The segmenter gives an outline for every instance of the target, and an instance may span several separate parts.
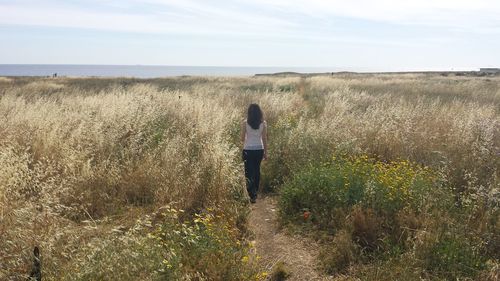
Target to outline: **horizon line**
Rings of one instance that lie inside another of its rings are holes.
[[[179,65],[157,64],[100,64],[88,63],[90,64],[82,63],[7,63],[0,63],[0,66],[52,66],[111,66],[154,67],[196,67],[207,68],[211,67],[222,68],[299,68],[322,69],[337,69],[333,72],[343,71],[348,72],[428,72],[437,71],[435,72],[444,71],[450,72],[457,71],[475,71],[484,68],[498,68],[494,66],[472,67],[432,67],[412,68],[386,71],[382,70],[378,71],[370,70],[359,71],[347,70],[350,69],[366,69],[368,68],[375,69],[371,67],[339,66],[277,66],[255,65]]]

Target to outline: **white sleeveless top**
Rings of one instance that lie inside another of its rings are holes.
[[[243,150],[260,150],[264,149],[262,138],[262,136],[263,130],[266,125],[265,121],[260,124],[258,129],[253,129],[245,120],[246,129],[244,146]]]

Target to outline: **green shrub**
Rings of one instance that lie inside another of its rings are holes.
[[[483,248],[481,244],[471,239],[460,233],[460,231],[442,232],[437,240],[433,242],[424,254],[423,258],[425,263],[425,267],[435,275],[443,277],[449,280],[455,280],[461,277],[475,277],[479,272],[485,268],[486,259],[482,254]]]
[[[320,256],[323,266],[327,272],[335,274],[343,272],[355,262],[365,262],[366,266],[357,265],[353,275],[365,278],[374,274],[416,280],[423,278],[433,278],[449,280],[455,280],[463,278],[474,278],[480,274],[492,275],[492,269],[487,267],[487,260],[495,260],[495,255],[489,252],[496,247],[486,244],[493,240],[495,225],[490,216],[485,217],[473,216],[469,208],[464,207],[454,201],[452,190],[442,186],[439,177],[430,169],[402,160],[386,163],[362,157],[334,157],[332,161],[321,164],[311,165],[296,173],[281,189],[280,214],[284,221],[298,223],[303,221],[304,210],[308,212],[309,221],[319,229],[334,234],[333,242],[327,242]],[[481,228],[471,231],[475,225]]]
[[[424,205],[426,197],[430,196],[432,189],[436,190],[436,182],[433,175],[427,168],[423,168],[403,160],[387,163],[377,162],[365,157],[359,157],[354,159],[341,158],[322,165],[313,165],[296,174],[293,178],[284,185],[281,191],[280,207],[282,216],[288,220],[293,220],[299,216],[303,210],[309,210],[312,214],[314,222],[326,228],[332,225],[331,220],[339,210],[348,210],[358,204],[363,207],[373,209],[375,212],[392,216],[404,207],[408,206],[417,211]]]
[[[192,278],[206,280],[248,280],[259,276],[249,252],[250,246],[241,236],[234,225],[231,225],[232,220],[221,213],[216,214],[212,213],[196,214],[192,220],[179,221],[179,211],[168,207],[163,215],[163,222],[151,236],[162,248],[164,257],[160,271],[163,280],[176,280]]]
[[[80,250],[84,255],[77,258],[67,270],[75,273],[65,275],[65,280],[239,280],[256,280],[264,275],[258,272],[254,258],[249,251],[251,247],[241,235],[232,219],[220,211],[191,216],[182,211],[169,207],[162,209],[163,213],[140,220],[130,230],[114,229],[107,237],[93,240]]]

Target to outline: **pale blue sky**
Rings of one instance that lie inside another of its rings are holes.
[[[337,67],[352,70],[381,70],[472,69],[480,67],[500,67],[500,1],[494,0],[278,0],[224,0],[218,1],[184,0],[0,0],[0,64],[129,64],[162,65],[261,66]]]

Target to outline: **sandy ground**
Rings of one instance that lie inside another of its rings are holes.
[[[275,198],[271,197],[259,197],[256,203],[251,206],[251,211],[249,223],[250,230],[255,234],[255,246],[257,254],[261,258],[260,263],[264,270],[268,272],[272,271],[273,266],[279,262],[283,262],[287,271],[292,275],[286,280],[332,280],[332,277],[324,275],[316,268],[317,261],[318,245],[311,240],[300,237],[293,237],[279,229],[277,221],[277,210]]]

